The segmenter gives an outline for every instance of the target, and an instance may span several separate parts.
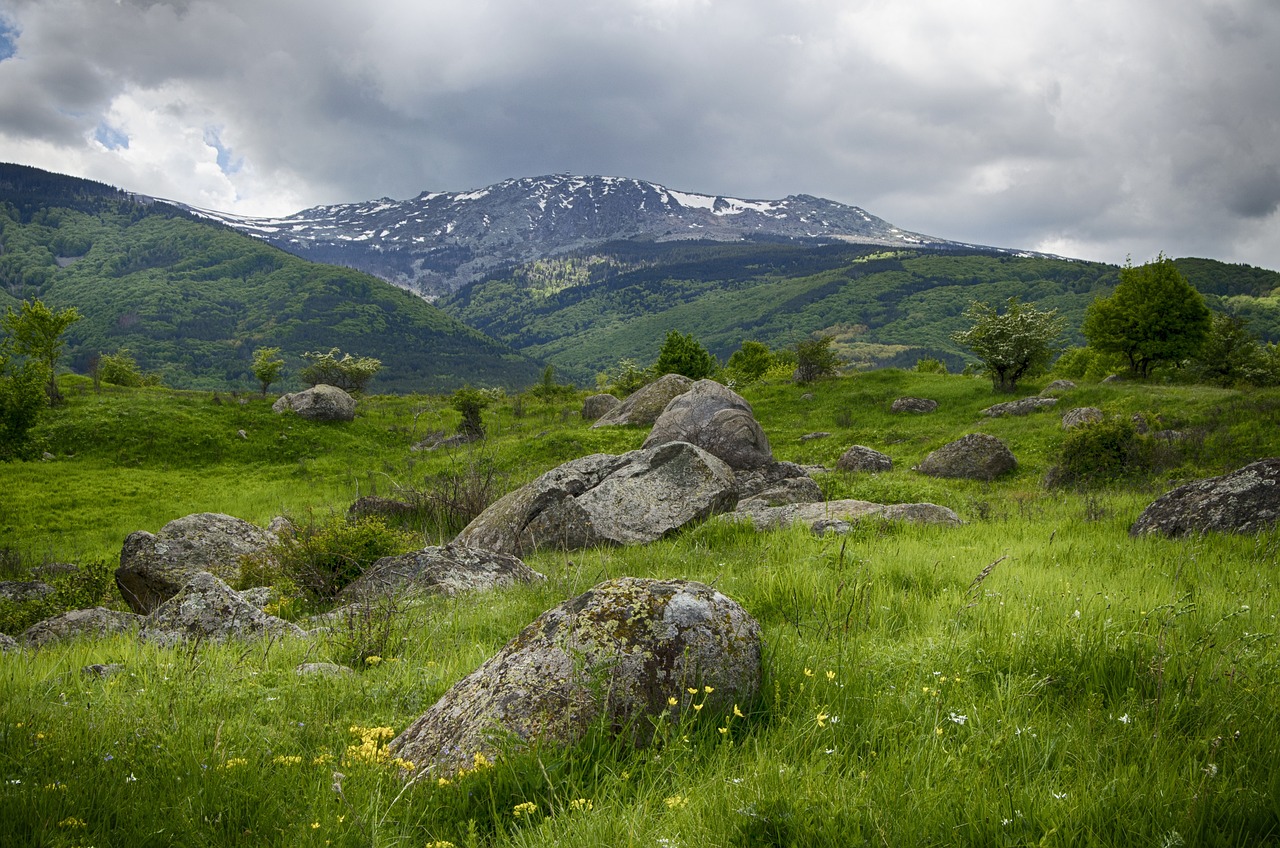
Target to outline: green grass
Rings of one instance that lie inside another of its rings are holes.
[[[847,445],[861,443],[890,453],[896,469],[878,476],[823,475],[830,495],[945,503],[968,521],[959,529],[867,522],[845,537],[817,538],[799,529],[764,534],[714,521],[646,547],[538,554],[527,561],[550,578],[543,584],[395,609],[379,661],[341,679],[297,678],[292,669],[303,660],[344,660],[360,633],[343,628],[315,640],[155,649],[124,638],[63,645],[0,659],[0,843],[30,845],[502,845],[1251,845],[1280,843],[1280,714],[1273,697],[1280,679],[1274,596],[1280,535],[1133,540],[1126,530],[1146,503],[1176,480],[1211,474],[1277,452],[1277,394],[1134,385],[1083,386],[1061,403],[1156,414],[1196,435],[1162,471],[1092,491],[1046,491],[1040,483],[1062,434],[1055,412],[990,422],[976,412],[995,401],[988,384],[964,378],[878,372],[809,387],[763,386],[747,392],[780,458],[831,465]],[[447,786],[418,784],[405,791],[395,768],[362,761],[347,749],[362,742],[354,728],[402,729],[540,612],[608,577],[686,577],[714,584],[758,618],[765,641],[765,687],[742,714],[660,719],[659,745],[634,752],[598,733],[573,749],[524,751]],[[46,552],[72,556],[63,534],[29,522],[61,488],[85,487],[65,527],[95,526],[85,555],[111,553],[127,533],[215,504],[258,521],[278,511],[343,510],[355,494],[433,475],[469,455],[410,454],[410,443],[457,420],[442,398],[370,398],[347,427],[321,427],[201,396],[139,393],[77,397],[40,431],[56,461],[0,467],[27,513],[4,521],[5,545],[29,563]],[[575,455],[637,447],[644,430],[594,431],[562,410],[527,400],[520,418],[509,400],[489,410],[489,457],[514,484]],[[972,430],[1005,437],[1022,463],[1018,473],[991,484],[928,480],[908,470],[932,448]],[[153,454],[125,450],[140,428],[124,424],[65,459],[83,416],[109,423],[116,402],[139,411],[191,405],[174,434],[155,433]],[[120,455],[135,478],[190,493],[167,505],[105,497],[121,474]],[[230,423],[269,437],[293,434],[302,448],[217,445]],[[905,394],[938,398],[941,410],[930,416],[891,416],[887,404]],[[122,662],[125,671],[103,680],[79,672],[88,663]],[[828,440],[799,441],[816,429],[834,433]]]

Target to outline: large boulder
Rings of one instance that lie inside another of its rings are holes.
[[[545,580],[545,576],[530,568],[516,556],[473,548],[459,544],[448,544],[444,546],[434,546],[401,555],[384,557],[376,561],[340,592],[339,599],[348,602],[361,601],[413,592],[424,592],[448,595]]]
[[[1034,396],[996,404],[982,410],[982,414],[988,417],[1023,416],[1038,410],[1055,406],[1058,402],[1058,397]]]
[[[737,502],[734,474],[726,464],[701,448],[680,441],[656,447],[632,451],[620,456],[593,454],[554,468],[531,483],[499,499],[473,520],[453,541],[457,544],[520,556],[541,548],[573,550],[601,545],[624,545],[650,542],[693,522],[732,508]]]
[[[611,394],[606,394],[590,395],[584,399],[580,414],[583,419],[595,421],[614,410],[621,404],[620,400]]]
[[[1255,535],[1280,521],[1280,458],[1267,458],[1227,474],[1190,483],[1166,493],[1146,508],[1129,531],[1134,536],[1155,533],[1171,537],[1180,537],[1213,531]]]
[[[145,620],[140,633],[142,639],[166,647],[189,641],[224,641],[228,639],[245,639],[263,636],[304,636],[305,632],[295,624],[267,614],[244,599],[221,580],[209,573],[195,574],[178,593],[155,609]]]
[[[772,452],[766,435],[756,419],[749,403],[739,395],[720,383],[703,379],[693,384],[688,391],[673,399],[662,412],[642,446],[648,448],[674,442],[687,442],[708,451],[735,469],[759,468],[773,462]]]
[[[324,384],[320,384],[301,392],[284,394],[272,406],[273,411],[279,414],[291,411],[308,420],[321,421],[352,421],[355,415],[356,401],[350,394],[340,388]]]
[[[810,469],[791,462],[777,461],[765,465],[749,469],[739,469],[734,471],[739,500],[757,496],[780,487],[789,487],[793,489],[800,487],[808,488],[807,480],[812,481],[809,473]]]
[[[593,424],[593,428],[609,426],[632,425],[651,425],[657,420],[671,400],[689,390],[693,384],[692,380],[680,374],[668,374],[636,391]]]
[[[41,581],[0,581],[0,600],[16,603],[23,603],[41,600],[56,591],[52,586]]]
[[[819,485],[810,476],[788,478],[751,496],[745,500],[739,499],[738,509],[741,510],[746,502],[758,503],[768,506],[778,506],[788,504],[806,504],[819,503],[825,500],[825,496]]]
[[[1042,395],[1052,395],[1076,389],[1076,385],[1073,381],[1064,379],[1056,379],[1048,384],[1040,393]]]
[[[1017,464],[1016,458],[1005,444],[997,438],[986,434],[974,433],[947,444],[929,454],[915,469],[919,473],[934,477],[971,479],[989,481],[1016,468]]]
[[[130,534],[124,542],[115,579],[125,601],[139,614],[147,614],[175,594],[196,574],[207,571],[230,583],[239,581],[241,557],[261,553],[276,539],[274,535],[244,520],[219,513],[198,513],[170,521],[156,535],[142,530]]]
[[[853,524],[865,519],[895,520],[910,523],[949,526],[957,526],[963,523],[955,512],[945,507],[927,503],[895,504],[888,505],[858,500],[840,500],[817,503],[800,503],[772,506],[763,503],[756,498],[740,504],[738,510],[717,520],[733,520],[750,519],[754,528],[761,531],[786,528],[798,523],[803,524],[816,531],[848,532]]]
[[[543,614],[468,677],[453,686],[437,703],[389,744],[389,752],[414,763],[419,773],[447,776],[471,765],[477,752],[494,762],[507,747],[529,744],[572,745],[599,721],[629,743],[644,744],[652,737],[653,719],[666,712],[675,720],[698,703],[705,718],[730,714],[735,704],[747,704],[758,692],[761,679],[761,645],[758,624],[739,604],[704,584],[682,580],[647,580],[625,577],[605,582]]]
[[[27,646],[36,647],[83,637],[98,637],[132,632],[138,628],[143,620],[140,616],[99,607],[70,611],[32,625],[20,635],[19,641]]]
[[[1102,410],[1096,407],[1078,407],[1067,411],[1062,418],[1062,428],[1069,430],[1082,426],[1103,421],[1104,417]]]
[[[936,400],[912,397],[902,397],[893,401],[889,410],[894,413],[903,413],[926,414],[936,411],[938,404]]]
[[[836,466],[838,470],[853,472],[886,472],[892,470],[892,459],[888,456],[871,448],[859,445],[853,445],[837,460]]]

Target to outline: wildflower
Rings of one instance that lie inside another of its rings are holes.
[[[839,722],[840,720],[839,716],[834,715],[830,717],[830,721],[833,725]]]
[[[249,764],[246,758],[238,757],[226,760],[218,767],[223,770],[228,770]]]
[[[279,755],[273,758],[273,763],[279,765],[291,766],[294,765],[300,765],[303,757],[294,755]]]
[[[570,800],[568,806],[571,811],[591,811],[593,808],[593,800],[582,798]]]
[[[443,840],[439,840],[428,843],[424,848],[455,848],[454,843]]]
[[[1130,724],[1132,720],[1127,713],[1116,719],[1120,722],[1124,724]]]
[[[728,729],[727,725],[726,727],[722,727],[718,728],[718,732],[723,735],[723,734],[727,734],[728,730]]]
[[[312,759],[311,764],[317,766],[323,766],[329,763],[333,759],[332,754],[326,752],[316,756]]]
[[[513,807],[513,816],[517,818],[524,816],[532,816],[537,810],[537,805],[533,802],[523,802]]]
[[[949,715],[949,719],[953,722],[960,725],[964,725],[967,720],[967,715],[959,714],[950,711]]]
[[[381,663],[384,659],[380,656],[374,655],[370,655],[365,658],[365,663],[371,666],[375,666]]]
[[[439,777],[437,781],[437,785],[442,788],[446,786],[450,785],[451,781],[447,778],[443,777]]]
[[[477,751],[473,757],[473,770],[480,770],[492,767],[492,762],[486,757],[484,753]]]
[[[1210,777],[1215,777],[1218,772],[1218,768],[1215,764],[1211,763],[1201,771],[1207,776]]]
[[[678,703],[678,699],[674,696],[669,696],[667,702],[669,706],[676,706]]]
[[[711,694],[715,689],[707,684],[703,689],[704,694]]]
[[[733,713],[735,717],[743,718],[744,714],[740,710],[736,703],[733,708]]]
[[[806,677],[813,677],[814,673],[812,669],[805,667],[803,672]]]
[[[935,734],[940,737],[942,736],[944,732],[941,726],[937,727],[935,727]]]
[[[696,704],[692,705],[692,707],[696,713],[697,712],[699,711],[703,708],[704,704]]]
[[[125,782],[128,783],[137,782],[136,776],[132,772],[125,778]]]
[[[319,829],[320,825],[321,824],[317,821],[311,823],[310,827],[314,830]]]
[[[87,824],[84,820],[73,817],[69,817],[57,823],[59,827],[70,828],[86,828]]]
[[[688,802],[688,797],[677,794],[664,799],[664,804],[671,809],[677,809],[685,807]]]
[[[819,711],[816,716],[816,721],[819,727],[825,727],[828,719],[829,715],[824,712]]]
[[[836,675],[833,670],[826,670],[826,678],[830,681],[834,681]]]
[[[688,694],[693,695],[694,695],[698,694],[698,690],[695,688],[691,687],[686,690]]]
[[[1057,792],[1051,792],[1052,797],[1058,800],[1065,800],[1067,796],[1066,792],[1059,793]]]

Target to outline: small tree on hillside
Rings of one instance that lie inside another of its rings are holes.
[[[756,341],[744,340],[741,345],[740,349],[731,355],[725,367],[732,379],[745,383],[750,383],[760,379],[774,363],[775,357],[765,344]]]
[[[255,349],[251,369],[254,376],[260,384],[262,395],[265,398],[270,385],[278,380],[285,364],[283,359],[278,357],[282,350],[276,346]]]
[[[668,334],[654,366],[655,373],[659,376],[672,373],[677,373],[695,380],[709,377],[718,370],[719,365],[715,357],[704,348],[691,334],[682,334],[673,329]]]
[[[985,303],[974,302],[964,314],[973,324],[968,330],[953,334],[953,340],[973,351],[983,363],[983,373],[991,378],[996,391],[1012,392],[1021,378],[1042,374],[1047,368],[1063,329],[1064,320],[1058,316],[1056,310],[1040,311],[1014,297],[1008,300],[1003,313]]]
[[[309,362],[299,374],[300,379],[309,386],[324,384],[333,386],[354,394],[362,393],[369,382],[381,368],[381,361],[371,357],[354,357],[349,354],[342,354],[338,348],[332,348],[328,353],[308,352],[301,355]]]
[[[1118,353],[1124,356],[1133,375],[1146,378],[1157,364],[1179,363],[1196,355],[1210,330],[1210,313],[1201,296],[1181,275],[1172,259],[1160,254],[1156,260],[1135,268],[1129,262],[1120,272],[1120,282],[1110,297],[1096,299],[1087,309],[1082,331],[1090,346],[1100,351]]]
[[[43,363],[32,359],[22,363],[17,362],[6,349],[8,344],[0,343],[0,460],[8,460],[23,456],[28,448],[28,435],[43,410],[48,407],[49,401],[46,391],[46,369]]]
[[[450,400],[450,405],[462,415],[461,420],[457,429],[459,434],[476,439],[484,438],[485,433],[481,413],[490,404],[490,398],[483,391],[467,386],[455,391]]]
[[[834,376],[842,363],[839,357],[831,348],[834,338],[825,335],[815,339],[810,339],[798,343],[795,348],[796,360],[795,382],[801,384],[811,383],[823,377]]]
[[[62,400],[56,381],[56,366],[66,344],[63,335],[67,328],[83,318],[74,306],[54,312],[37,299],[29,302],[23,300],[18,313],[9,308],[0,323],[9,337],[8,342],[12,352],[35,360],[43,364],[48,372],[46,390],[50,403],[56,404]]]

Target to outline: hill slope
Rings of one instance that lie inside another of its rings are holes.
[[[279,346],[289,357],[289,373],[296,373],[301,352],[335,348],[381,359],[385,366],[372,387],[381,391],[444,391],[468,382],[516,387],[534,381],[538,366],[412,295],[368,274],[305,261],[220,225],[198,219],[177,208],[97,184],[14,165],[0,167],[0,285],[9,300],[38,297],[54,308],[76,306],[85,317],[68,332],[70,362],[83,371],[95,355],[129,349],[144,369],[160,371],[169,386],[217,388],[253,385],[248,366],[255,346]]]

